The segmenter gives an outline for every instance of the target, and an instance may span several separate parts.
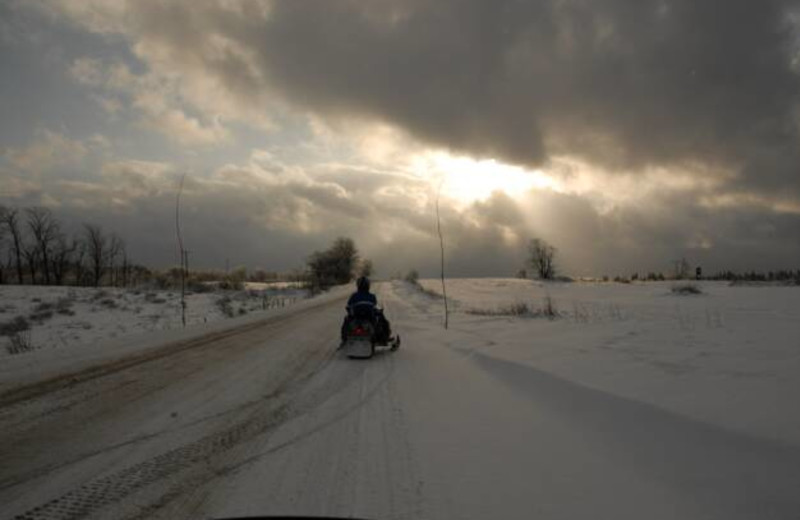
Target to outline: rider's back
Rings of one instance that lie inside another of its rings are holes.
[[[372,317],[377,305],[377,299],[375,295],[367,291],[357,291],[351,295],[347,303],[347,307],[349,314],[355,317]]]

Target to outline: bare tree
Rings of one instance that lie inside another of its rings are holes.
[[[2,245],[3,247],[5,242],[6,228],[2,224],[5,214],[7,210],[4,206],[0,206],[0,250],[2,250]],[[5,271],[2,256],[0,256],[0,285],[4,284],[4,275]]]
[[[57,285],[63,285],[67,273],[72,262],[72,257],[78,248],[78,242],[74,239],[69,241],[61,234],[57,239],[51,254],[51,269],[53,276],[53,282]]]
[[[555,276],[556,270],[554,260],[556,252],[556,248],[542,239],[536,238],[530,241],[529,246],[529,262],[531,266],[540,279],[549,280]]]
[[[22,243],[22,256],[24,257],[27,264],[31,279],[31,284],[37,284],[38,276],[38,268],[40,264],[40,259],[39,248],[35,243],[31,244]]]
[[[107,239],[100,227],[92,224],[84,224],[85,242],[88,259],[92,277],[92,282],[95,287],[99,286],[102,279],[107,257]]]
[[[122,263],[121,272],[122,278],[121,283],[122,287],[127,287],[129,283],[130,274],[131,266],[129,258],[127,254],[127,250],[123,242],[122,257]]]
[[[27,208],[28,220],[28,225],[34,239],[42,269],[45,284],[49,285],[51,281],[50,274],[50,252],[52,245],[58,237],[59,233],[59,225],[49,209],[39,207]]]
[[[117,258],[125,255],[125,245],[123,240],[119,236],[114,233],[112,233],[110,237],[109,244],[107,250],[108,271],[110,275],[110,284],[114,286],[118,285]]]
[[[17,278],[19,285],[23,284],[23,264],[22,260],[23,254],[22,235],[19,224],[19,214],[17,208],[7,208],[0,216],[1,220],[0,223],[4,224],[9,233],[11,234],[13,246],[13,253],[15,258]]]
[[[88,252],[87,242],[77,237],[73,237],[73,242],[76,247],[73,256],[72,266],[76,285],[85,285],[86,269],[85,263],[84,261]]]

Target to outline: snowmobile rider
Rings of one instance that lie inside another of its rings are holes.
[[[382,340],[381,342],[387,341],[391,334],[390,324],[383,314],[382,310],[377,306],[378,304],[376,296],[370,292],[370,281],[366,276],[362,276],[357,279],[356,283],[357,291],[351,295],[348,300],[346,308],[347,314],[344,319],[341,329],[342,344],[345,343],[347,327],[350,321],[356,316],[370,316],[375,323],[377,331],[376,336]]]

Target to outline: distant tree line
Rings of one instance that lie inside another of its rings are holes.
[[[62,223],[50,209],[41,207],[20,208],[0,206],[0,284],[103,286],[127,287],[148,284],[160,289],[174,288],[179,285],[182,270],[178,267],[156,270],[132,262],[125,241],[118,235],[92,223],[84,223],[76,233],[67,233]],[[229,271],[196,269],[188,272],[189,291],[213,290],[214,286],[232,289],[242,289],[245,282],[267,282],[287,281],[310,286],[314,290],[323,290],[335,285],[345,284],[362,275],[369,276],[374,272],[371,260],[360,258],[354,240],[340,236],[327,250],[314,252],[308,259],[306,270],[295,269],[285,274],[258,268],[249,273],[246,267],[238,266]]]
[[[800,269],[795,270],[782,270],[763,272],[750,271],[738,273],[731,271],[722,271],[706,278],[710,280],[741,281],[778,282],[787,282],[791,281],[800,284]]]
[[[618,276],[613,277],[614,282],[627,283],[634,281],[650,281],[683,280],[694,279],[699,280],[773,282],[787,282],[800,285],[800,269],[793,270],[787,269],[762,272],[754,271],[736,272],[729,270],[723,271],[710,275],[705,275],[701,267],[697,266],[692,267],[685,257],[672,262],[672,269],[666,276],[663,272],[650,271],[645,274],[633,273],[630,277]],[[555,260],[557,249],[543,239],[535,238],[529,241],[526,259],[526,267],[519,270],[516,275],[519,278],[526,278],[531,274],[535,277],[542,280],[568,280],[568,278],[557,276],[556,264]],[[612,281],[608,275],[601,277],[604,282]]]
[[[651,272],[641,278],[638,273],[634,273],[628,281],[634,281],[641,280],[646,281],[683,280],[691,279],[700,280],[729,281],[787,282],[800,283],[800,270],[776,270],[764,272],[751,271],[737,272],[730,270],[721,271],[711,275],[704,274],[700,265],[693,268],[684,257],[673,262],[673,270],[667,277],[662,273]],[[620,277],[616,277],[614,281],[624,281]]]
[[[0,206],[0,284],[8,283],[25,284],[98,286],[102,285],[121,286],[135,285],[143,278],[151,276],[148,268],[131,263],[124,240],[115,233],[105,231],[98,225],[85,223],[79,232],[69,235],[64,230],[62,224],[50,209],[39,207],[17,208]]]

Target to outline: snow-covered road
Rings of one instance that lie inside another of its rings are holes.
[[[473,347],[477,339],[472,329],[455,326],[444,335],[434,308],[401,284],[383,284],[378,291],[396,330],[403,335],[403,347],[395,353],[385,352],[368,361],[347,360],[334,350],[344,300],[334,299],[185,344],[161,356],[98,373],[90,379],[26,394],[0,407],[0,510],[2,518],[213,518],[249,515],[326,515],[371,518],[658,518],[704,519],[797,518],[800,511],[800,447],[750,435],[576,383]]]

